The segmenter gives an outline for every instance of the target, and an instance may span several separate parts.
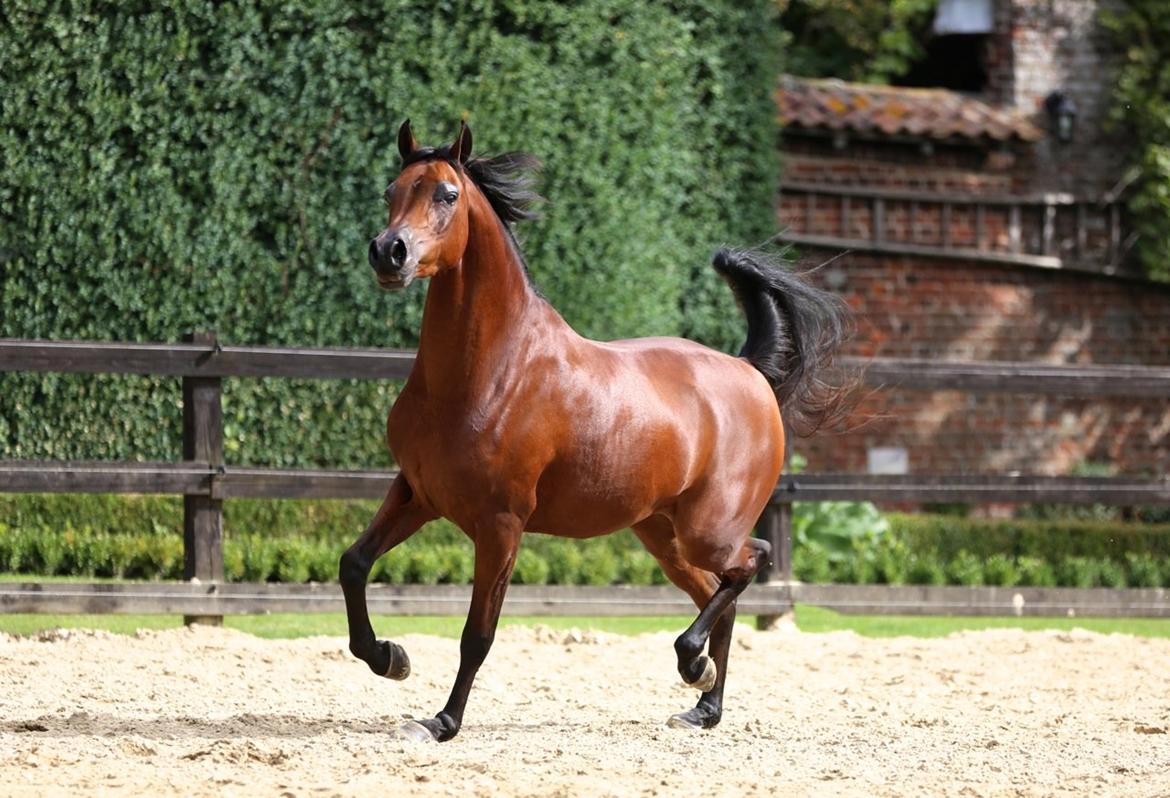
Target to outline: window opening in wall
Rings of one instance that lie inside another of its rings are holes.
[[[925,55],[916,61],[902,77],[895,80],[896,84],[911,87],[936,87],[971,93],[981,93],[988,85],[986,58],[989,36],[993,30],[993,0],[940,0],[931,29],[923,32]]]
[[[905,75],[894,80],[893,84],[911,87],[924,87],[941,88],[970,93],[980,93],[988,86],[988,74],[985,64],[985,54],[988,36],[981,34],[950,34],[946,35],[934,35],[925,45],[926,55],[912,66]]]

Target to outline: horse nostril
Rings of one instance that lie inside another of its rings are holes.
[[[377,267],[378,258],[379,254],[378,250],[377,239],[373,239],[370,243],[368,251],[368,257],[370,265],[375,268]]]
[[[407,250],[404,241],[400,238],[396,237],[391,244],[390,253],[390,260],[392,265],[399,269],[405,263],[407,256]]]

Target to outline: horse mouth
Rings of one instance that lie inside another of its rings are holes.
[[[378,284],[382,289],[391,291],[404,289],[412,282],[413,274],[404,278],[396,276],[392,277],[384,277],[377,274],[376,279]]]

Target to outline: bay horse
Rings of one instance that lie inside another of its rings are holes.
[[[386,190],[387,226],[370,244],[367,256],[382,289],[404,289],[416,279],[429,278],[416,362],[387,422],[387,442],[401,470],[364,534],[341,557],[339,575],[346,603],[350,651],[379,675],[398,680],[409,676],[410,661],[400,645],[376,639],[366,607],[366,584],[373,562],[432,520],[443,516],[458,525],[475,545],[473,593],[460,644],[460,662],[449,700],[434,718],[406,723],[399,732],[412,739],[447,741],[459,732],[472,682],[490,648],[524,531],[585,539],[631,527],[671,581],[692,597],[700,612],[674,644],[680,677],[702,694],[695,707],[668,720],[674,727],[706,729],[719,723],[737,598],[769,558],[770,545],[750,535],[781,474],[785,440],[781,409],[795,428],[813,429],[841,410],[843,393],[817,377],[849,332],[845,306],[758,251],[719,250],[712,264],[730,285],[747,317],[747,340],[738,358],[686,340],[667,337],[601,342],[580,337],[533,287],[512,224],[534,216],[531,173],[540,163],[522,152],[472,159],[472,131],[464,124],[449,147],[419,147],[407,119],[397,134],[403,169]]]

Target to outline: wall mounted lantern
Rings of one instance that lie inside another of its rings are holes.
[[[1045,98],[1044,106],[1050,121],[1050,128],[1055,134],[1058,140],[1064,143],[1070,142],[1073,137],[1077,108],[1075,101],[1064,92],[1054,91]]]

